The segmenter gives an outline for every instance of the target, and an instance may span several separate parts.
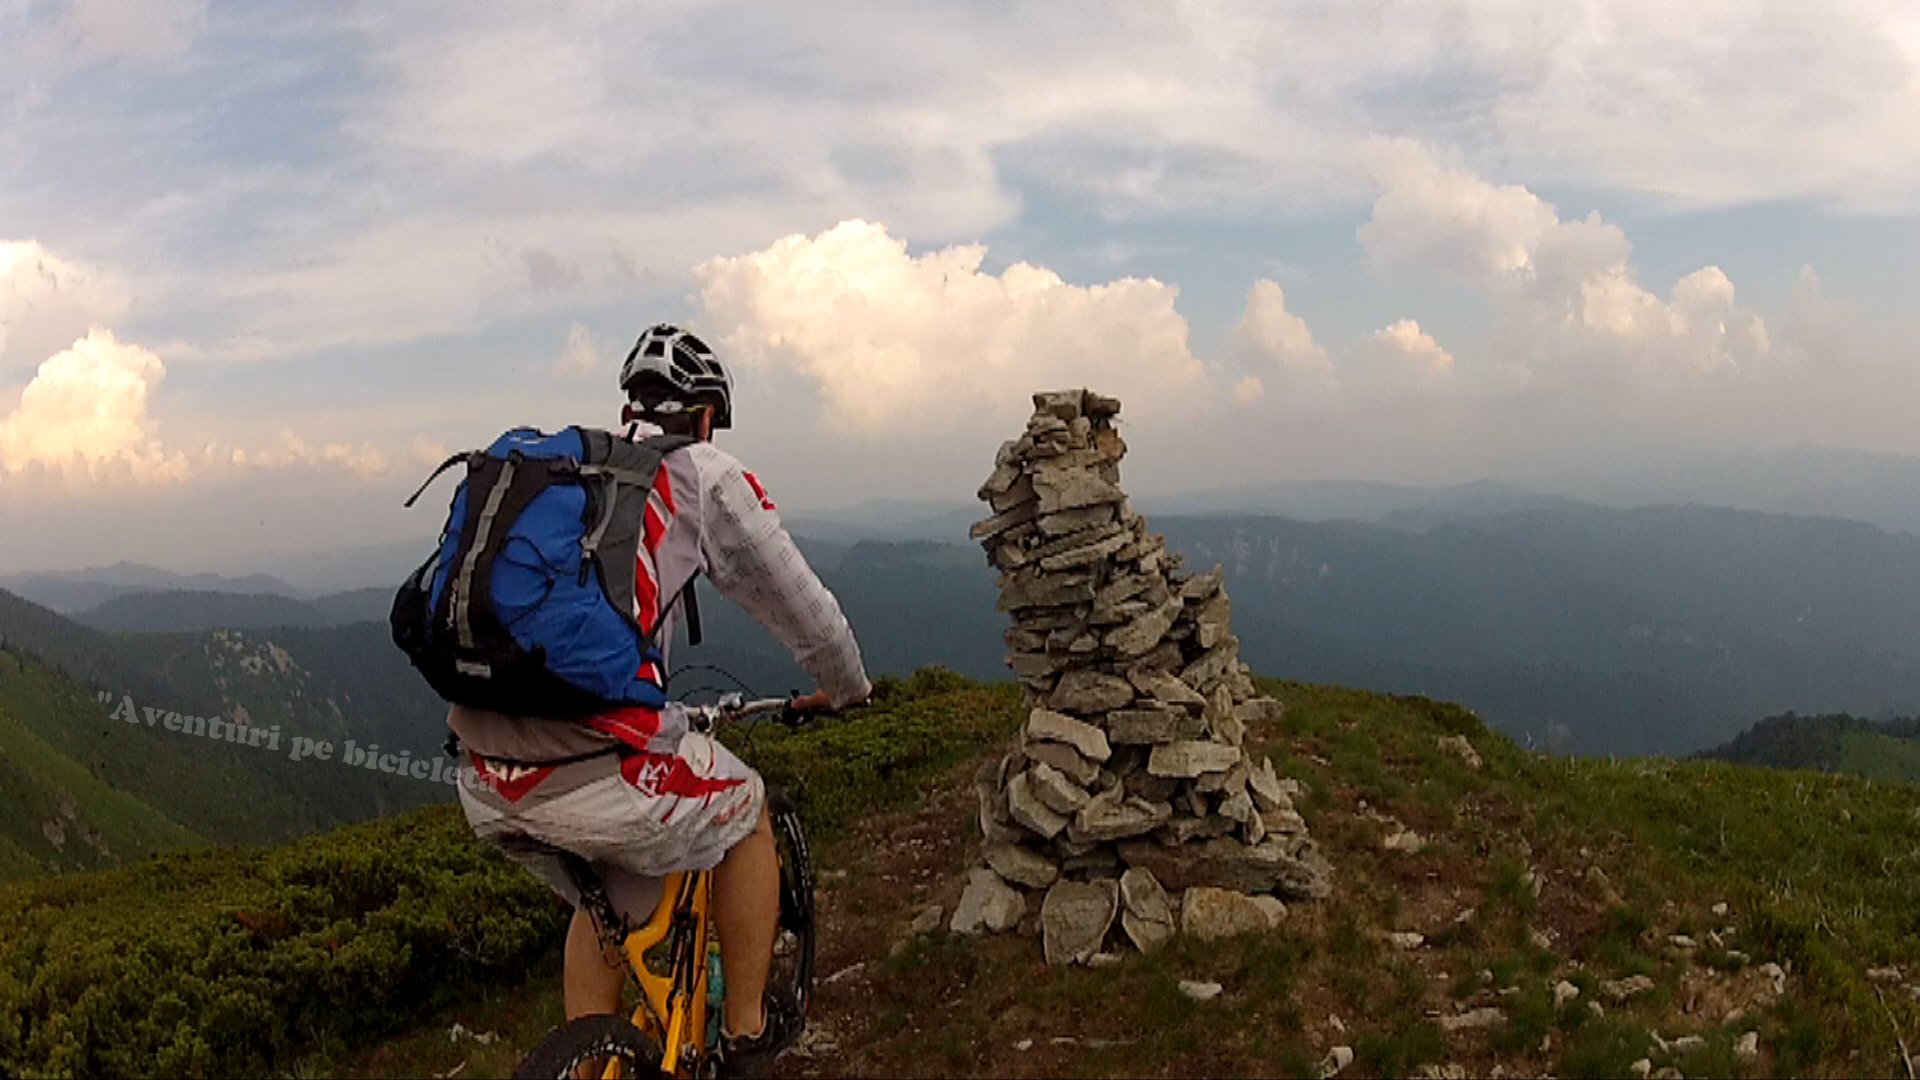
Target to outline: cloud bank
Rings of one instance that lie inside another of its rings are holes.
[[[1207,374],[1188,346],[1188,323],[1175,307],[1177,289],[1156,280],[1128,278],[1087,286],[1071,285],[1050,269],[1017,262],[997,274],[982,269],[987,252],[981,245],[961,245],[917,255],[883,226],[855,219],[813,236],[790,235],[755,253],[706,261],[693,271],[705,320],[727,352],[749,368],[784,367],[804,374],[817,388],[827,426],[866,438],[921,437],[999,424],[1024,411],[1017,388],[1091,384],[1128,399],[1132,418],[1165,419],[1189,409]]]

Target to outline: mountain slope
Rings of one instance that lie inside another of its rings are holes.
[[[35,732],[48,728],[49,714],[78,709],[70,684],[20,656],[0,650],[0,880],[46,872],[103,868],[197,842],[197,837],[154,806],[115,786],[112,778],[97,776]]]
[[[0,592],[0,639],[30,677],[17,676],[16,699],[30,703],[11,714],[41,745],[98,781],[155,809],[159,817],[209,841],[268,842],[449,798],[449,786],[348,765],[348,745],[430,761],[444,736],[444,706],[422,685],[376,623],[297,630],[115,636],[100,633]],[[328,761],[294,758],[302,740],[331,742],[335,755]],[[26,810],[0,827],[23,828]],[[24,865],[17,853],[5,862],[15,873]]]

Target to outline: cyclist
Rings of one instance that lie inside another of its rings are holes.
[[[734,1074],[751,1073],[772,1059],[798,1031],[797,1008],[766,992],[780,906],[777,857],[761,777],[710,736],[690,731],[683,711],[671,704],[663,710],[623,707],[574,723],[453,706],[448,722],[469,752],[460,776],[460,801],[474,830],[537,873],[576,906],[567,938],[564,983],[567,1018],[619,1012],[627,967],[621,957],[605,948],[552,846],[586,858],[598,869],[615,904],[636,924],[649,914],[667,873],[714,870],[714,916],[726,975],[721,1054]],[[872,693],[855,638],[834,596],[818,580],[779,521],[774,503],[753,473],[710,441],[714,430],[731,427],[732,380],[699,337],[664,323],[642,332],[619,373],[629,437],[658,433],[690,435],[696,442],[667,454],[649,500],[639,558],[636,599],[641,626],[663,625],[656,639],[664,650],[684,609],[680,594],[698,573],[768,628],[812,676],[818,689],[794,702],[801,709],[841,708],[864,700]],[[664,664],[644,675],[664,685]]]

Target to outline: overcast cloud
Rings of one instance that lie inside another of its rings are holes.
[[[196,566],[226,551],[315,548],[425,534],[436,524],[395,509],[425,463],[512,424],[614,423],[613,371],[634,333],[663,318],[696,326],[738,363],[742,424],[730,444],[802,511],[874,498],[965,498],[1036,388],[1084,382],[1124,398],[1130,429],[1129,483],[1144,492],[1319,476],[1441,482],[1588,465],[1626,447],[1728,451],[1812,442],[1918,454],[1920,437],[1902,403],[1920,398],[1911,283],[1920,276],[1920,16],[1909,2],[1586,3],[1160,4],[317,4],[0,0],[0,352],[0,568],[135,557]],[[97,526],[115,504],[201,521],[135,552]]]

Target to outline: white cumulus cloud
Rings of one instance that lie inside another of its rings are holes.
[[[124,286],[106,271],[62,257],[33,240],[0,240],[0,371],[10,363],[37,363],[85,334],[91,326],[108,324],[128,308],[129,296]]]
[[[1269,279],[1258,279],[1249,289],[1241,319],[1234,329],[1233,346],[1247,365],[1264,376],[1271,375],[1287,394],[1320,394],[1338,387],[1338,376],[1327,349],[1315,342],[1306,320],[1288,310],[1286,297],[1280,284]]]
[[[1384,188],[1358,238],[1375,265],[1385,274],[1464,283],[1493,298],[1499,311],[1492,363],[1534,372],[1585,365],[1615,372],[1629,370],[1654,375],[1708,372],[1738,367],[1769,354],[1771,341],[1761,316],[1736,304],[1734,283],[1717,267],[1706,266],[1680,279],[1665,300],[1641,285],[1631,260],[1632,246],[1623,231],[1592,213],[1582,219],[1563,219],[1553,206],[1522,186],[1494,184],[1467,171],[1442,165],[1423,149],[1405,141],[1375,147],[1376,177]]]
[[[1175,308],[1176,288],[1153,279],[1127,278],[1089,286],[1072,285],[1046,268],[1018,262],[997,274],[984,270],[985,247],[964,244],[916,255],[881,225],[853,219],[814,236],[790,235],[753,254],[709,260],[694,271],[706,323],[732,354],[749,364],[792,369],[813,382],[827,421],[843,430],[870,435],[925,434],[1004,423],[1023,409],[1025,393],[1040,387],[1088,385],[1122,397],[1136,420],[1177,416],[1200,390],[1207,374],[1188,347],[1188,322]]]
[[[148,412],[149,397],[166,374],[160,357],[138,345],[120,342],[111,331],[95,327],[70,347],[46,360],[22,393],[17,409],[0,420],[0,470],[14,474],[36,467],[73,476],[172,482],[185,478],[187,466],[184,456],[164,450],[156,439]]]
[[[1394,356],[1413,365],[1417,369],[1430,374],[1441,375],[1451,373],[1455,358],[1431,336],[1422,330],[1416,320],[1403,318],[1375,332],[1374,339],[1388,348]]]
[[[1543,233],[1559,221],[1553,208],[1521,185],[1493,185],[1466,170],[1441,166],[1426,150],[1404,140],[1375,145],[1371,154],[1375,177],[1384,190],[1374,204],[1370,219],[1358,229],[1358,238],[1375,265],[1390,273],[1403,272],[1462,279],[1477,285],[1496,284],[1531,271],[1534,251]]]

